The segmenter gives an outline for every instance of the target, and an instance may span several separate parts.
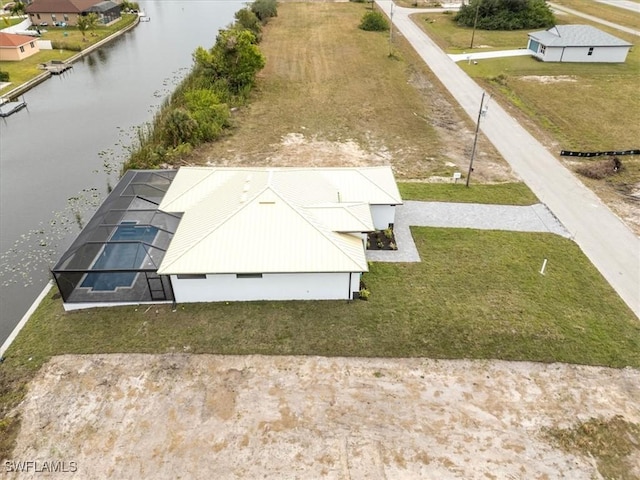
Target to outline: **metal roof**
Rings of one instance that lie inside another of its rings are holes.
[[[178,172],[159,207],[161,211],[184,214],[160,267],[158,274],[240,273],[329,272],[368,271],[362,239],[348,232],[366,232],[374,229],[369,204],[398,204],[402,202],[390,167],[320,169],[316,168],[237,168],[183,167]]]
[[[548,47],[585,47],[608,46],[631,46],[632,44],[589,25],[557,25],[547,30],[534,32],[527,34],[533,39]]]

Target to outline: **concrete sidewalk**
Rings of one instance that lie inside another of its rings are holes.
[[[636,315],[640,318],[640,239],[590,190],[586,187],[552,154],[495,101],[490,112],[481,123],[481,130],[520,177],[563,224],[586,255]],[[394,6],[393,23],[475,123],[483,90],[411,20],[412,9]],[[392,2],[387,0],[376,0],[378,6],[389,16]]]
[[[483,204],[406,201],[403,205],[396,207],[396,215],[394,227],[394,232],[398,251],[381,251],[371,250],[366,252],[367,259],[371,261],[390,262],[420,262],[421,260],[410,231],[410,226],[421,226],[463,228],[525,232],[547,232],[569,237],[569,233],[547,207],[541,204],[526,206],[491,205]]]
[[[458,54],[451,54],[447,55],[455,62],[464,61],[504,57],[523,56],[528,56],[533,55],[531,51],[523,47],[522,49],[485,52],[478,52]]]

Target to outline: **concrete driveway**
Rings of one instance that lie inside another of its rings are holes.
[[[640,239],[591,191],[586,187],[551,153],[502,108],[495,102],[491,102],[488,115],[483,118],[480,128],[513,169],[568,230],[581,249],[636,315],[640,318]],[[483,90],[409,18],[415,12],[411,9],[394,6],[393,23],[467,113],[475,122]],[[379,7],[389,16],[392,2],[385,0],[376,0]]]

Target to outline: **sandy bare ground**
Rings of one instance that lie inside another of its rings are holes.
[[[622,415],[627,421],[640,422],[640,370],[490,361],[443,361],[419,359],[385,359],[186,355],[103,355],[55,357],[41,369],[20,409],[23,421],[13,459],[22,460],[78,462],[76,474],[54,474],[50,477],[160,479],[193,478],[213,479],[294,478],[369,479],[457,478],[464,479],[599,479],[592,458],[571,455],[555,448],[545,435],[545,427],[567,427],[593,417]],[[31,473],[18,478],[49,478],[49,474]],[[631,459],[638,467],[640,476],[640,457]]]

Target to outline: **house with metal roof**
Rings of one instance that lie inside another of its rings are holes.
[[[546,30],[529,33],[528,49],[535,58],[547,62],[624,63],[629,50],[632,44],[589,25],[557,25]]]
[[[403,203],[390,167],[346,168],[243,168],[183,167],[176,171],[131,171],[126,174],[52,271],[68,309],[92,306],[165,301],[192,302],[271,300],[352,299],[360,289],[361,274],[369,270],[365,254],[366,233],[388,227],[395,222],[395,206]]]

